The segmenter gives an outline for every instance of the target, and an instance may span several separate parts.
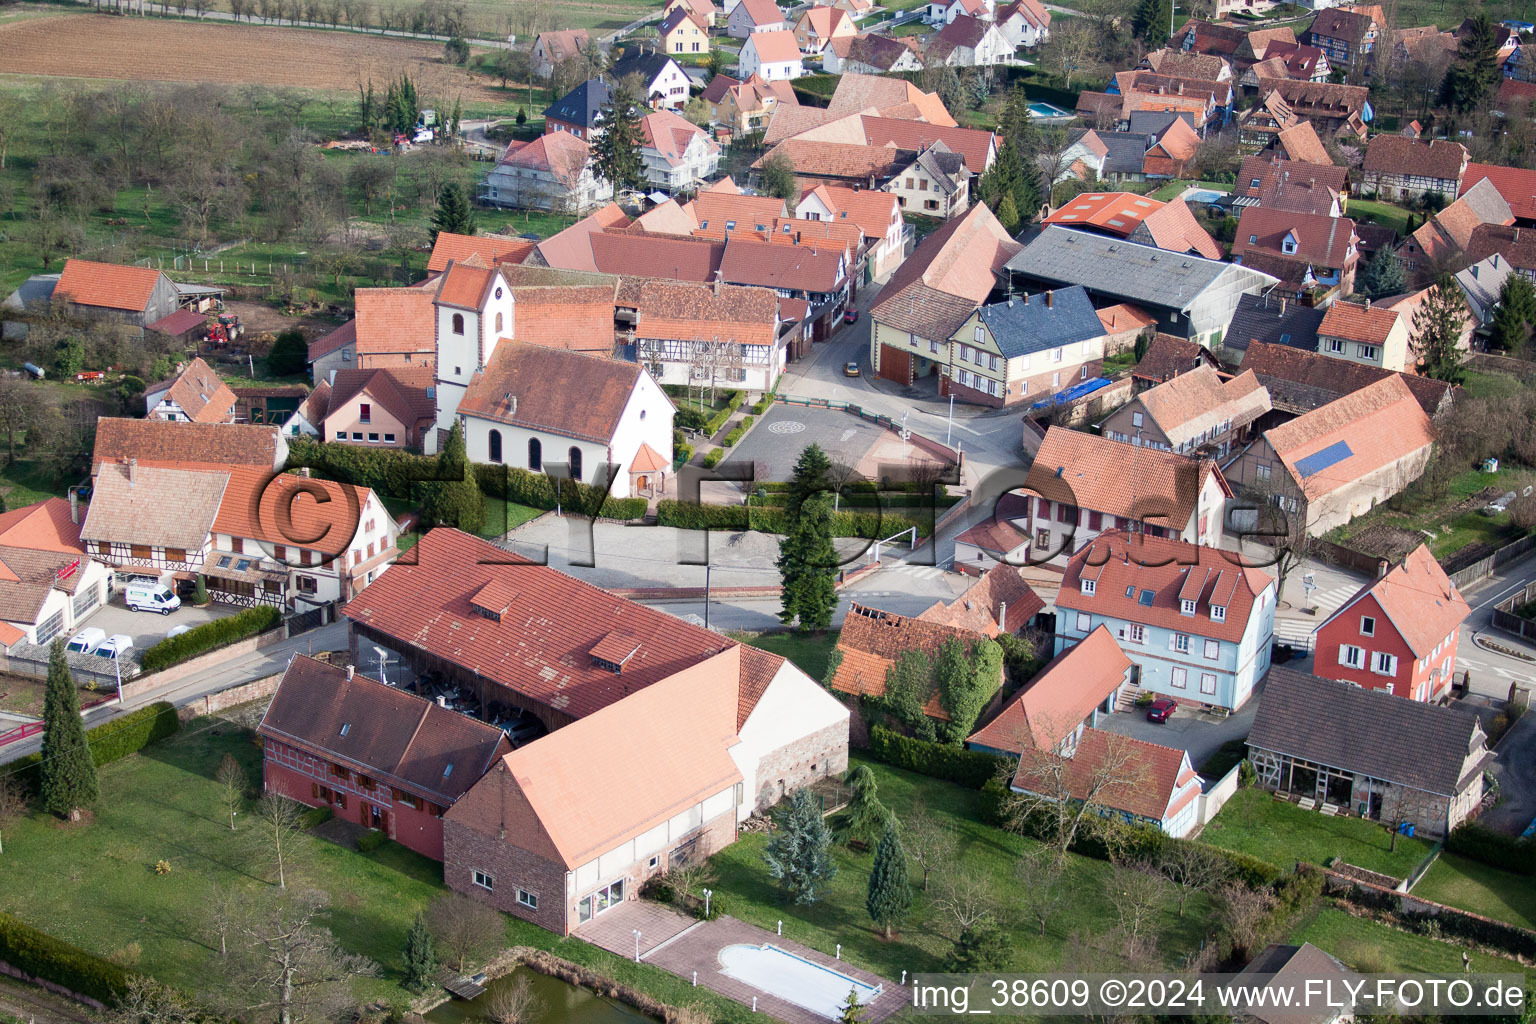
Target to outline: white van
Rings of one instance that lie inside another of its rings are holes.
[[[107,637],[103,629],[93,627],[86,627],[70,639],[66,647],[67,651],[89,654],[94,652]]]
[[[157,583],[132,582],[125,588],[125,602],[131,610],[157,611],[164,616],[181,607],[181,601],[167,586]]]

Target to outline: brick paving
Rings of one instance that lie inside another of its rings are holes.
[[[891,981],[853,967],[828,955],[727,916],[703,923],[664,906],[647,901],[629,900],[576,929],[576,936],[624,957],[634,957],[634,928],[641,931],[641,959],[690,981],[697,970],[698,984],[749,1007],[756,997],[757,1010],[789,1024],[824,1024],[829,1018],[727,976],[722,972],[718,953],[727,946],[770,944],[870,985],[882,985],[882,993],[867,1008],[864,1020],[870,1024],[884,1020],[906,1004],[906,991]]]

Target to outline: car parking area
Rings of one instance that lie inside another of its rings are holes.
[[[170,629],[183,625],[194,627],[215,619],[234,614],[240,610],[237,606],[214,602],[200,608],[186,604],[166,616],[151,612],[135,612],[125,605],[122,592],[113,595],[111,600],[76,629],[98,628],[108,636],[122,633],[133,637],[135,649],[143,650],[163,640]]]

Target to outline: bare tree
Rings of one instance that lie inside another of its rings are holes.
[[[351,981],[357,977],[377,975],[377,967],[366,958],[344,951],[321,921],[326,908],[326,895],[311,889],[278,894],[268,891],[246,901],[237,929],[242,944],[232,972],[238,1005],[233,1008],[243,1020],[254,1021],[265,1017],[280,1024],[331,1019],[352,1002]]]
[[[0,776],[0,856],[4,853],[3,840],[3,832],[6,825],[22,816],[27,811],[27,798],[20,784],[9,775]]]
[[[958,843],[954,831],[930,811],[921,799],[914,801],[908,815],[902,822],[902,844],[910,860],[916,863],[921,871],[921,889],[927,892],[931,873],[955,862]]]
[[[278,793],[269,791],[263,795],[257,805],[256,816],[262,827],[264,840],[273,854],[277,868],[279,888],[286,888],[285,861],[290,857],[300,826],[303,811],[301,805]]]
[[[505,938],[505,927],[500,914],[487,905],[456,892],[447,892],[435,897],[428,906],[426,916],[428,926],[445,957],[455,962],[461,974],[467,961],[490,955]]]
[[[667,875],[677,893],[686,896],[694,895],[698,890],[714,881],[716,876],[709,860],[705,857],[695,856],[672,866]]]
[[[1158,872],[1167,880],[1175,895],[1178,914],[1182,918],[1188,900],[1199,893],[1209,892],[1224,880],[1226,873],[1225,863],[1208,850],[1195,843],[1183,840],[1173,840],[1163,846],[1156,865]]]
[[[227,886],[215,885],[205,905],[207,917],[205,925],[206,934],[218,940],[221,958],[228,956],[230,940],[236,933],[245,903],[245,895]]]
[[[542,1010],[542,1001],[533,993],[531,985],[526,975],[520,975],[509,985],[500,987],[492,997],[486,1009],[485,1018],[491,1024],[526,1024],[539,1016]]]
[[[1150,866],[1138,863],[1127,865],[1115,865],[1105,884],[1106,896],[1115,909],[1122,932],[1131,939],[1140,939],[1152,932],[1151,923],[1166,905],[1169,895],[1169,885],[1166,879]]]
[[[0,428],[6,432],[8,449],[8,461],[15,462],[16,431],[25,429],[38,410],[41,396],[32,382],[23,377],[0,376]]]
[[[1101,36],[1078,19],[1074,19],[1053,28],[1049,39],[1042,49],[1042,57],[1047,69],[1062,78],[1066,88],[1070,89],[1073,79],[1078,76],[1092,74],[1099,65],[1098,55],[1101,47]]]
[[[1020,793],[1012,788],[1004,809],[1006,826],[1024,835],[1036,831],[1036,821],[1043,840],[1055,849],[1058,857],[1064,857],[1081,834],[1093,834],[1112,846],[1118,838],[1117,826],[1110,816],[1118,817],[1118,808],[1147,784],[1147,772],[1128,737],[1106,733],[1095,739],[1091,764],[1073,763],[1080,750],[1064,741],[1049,749],[1029,748],[1022,753],[1014,785],[1026,791]],[[1072,727],[1056,729],[1051,723],[1043,723],[1048,732],[1067,736]]]
[[[248,783],[245,771],[233,755],[226,753],[220,763],[215,777],[219,787],[221,797],[228,811],[231,832],[235,830],[236,814],[243,804]]]
[[[942,876],[937,883],[933,903],[953,920],[957,927],[956,936],[960,935],[983,919],[995,915],[997,899],[989,876],[974,871],[958,870]]]
[[[1040,935],[1044,936],[1049,922],[1062,908],[1066,902],[1068,893],[1064,878],[1065,863],[1047,847],[1033,845],[1016,865],[1016,872],[1020,885],[1015,891],[1015,898],[1027,918],[1038,925]]]
[[[1266,889],[1251,887],[1234,880],[1230,880],[1217,888],[1217,908],[1216,919],[1225,946],[1232,951],[1254,951],[1260,940],[1259,926],[1276,902],[1275,896]]]
[[[105,1024],[188,1024],[198,1018],[196,1008],[182,995],[172,988],[146,976],[132,975],[114,1005],[98,1018]]]

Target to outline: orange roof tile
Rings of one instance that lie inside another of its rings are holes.
[[[1369,306],[1350,302],[1341,301],[1330,304],[1318,328],[1318,334],[1377,345],[1385,342],[1400,320],[1400,314],[1396,311],[1378,304]]]
[[[1319,627],[1319,633],[1341,617],[1365,594],[1371,595],[1416,657],[1424,658],[1443,640],[1459,627],[1471,612],[1470,606],[1425,544],[1421,544],[1381,578],[1362,587]]]
[[[233,420],[236,395],[207,363],[198,356],[174,380],[150,386],[147,391],[153,393],[170,384],[163,397],[176,403],[193,423],[229,423]]]
[[[145,310],[163,274],[158,270],[71,258],[66,260],[53,294],[55,299],[64,299],[82,305],[137,312]]]
[[[435,240],[427,268],[429,274],[446,270],[451,261],[463,261],[472,256],[478,256],[487,265],[493,266],[504,262],[521,263],[536,245],[532,240],[494,235],[465,235],[448,232],[440,232]]]
[[[1044,606],[1044,602],[1033,590],[1017,568],[1000,564],[988,570],[959,596],[950,602],[937,602],[918,616],[922,620],[955,626],[992,636],[1004,631],[1016,632],[1028,623]]]
[[[1187,752],[1096,729],[1084,731],[1071,758],[1065,761],[1062,779],[1055,779],[1056,764],[1049,754],[1041,754],[1034,760],[1026,753],[1012,784],[1016,789],[1055,797],[1058,787],[1075,799],[1092,798],[1101,805],[1159,822],[1171,817],[1199,795],[1198,785],[1176,798],[1175,793],[1199,776],[1187,764]],[[1115,767],[1117,777],[1104,786],[1098,777],[1106,763]]]
[[[363,354],[406,353],[422,353],[436,355],[434,294],[437,286],[434,281],[430,290],[420,287],[357,288],[354,292],[356,350]]]
[[[488,365],[473,376],[459,404],[459,414],[600,444],[611,443],[620,419],[644,371],[637,364],[561,349],[513,342],[498,344]],[[569,396],[582,394],[582,402],[572,402]]]
[[[1181,533],[1197,509],[1200,490],[1211,475],[1222,478],[1214,463],[1152,448],[1126,445],[1102,436],[1051,425],[1039,447],[1027,478],[1027,488],[1046,499],[1131,520],[1146,520]]]
[[[345,552],[361,525],[359,516],[372,494],[370,489],[291,473],[280,474],[247,468],[231,468],[213,527],[213,532],[277,544],[294,545],[294,538],[304,538],[303,547],[333,558]]]
[[[748,38],[743,46],[744,52],[748,45],[754,50],[761,63],[799,61],[801,57],[799,45],[792,32],[785,30],[777,31],[753,32]],[[749,0],[742,0],[743,4]]]
[[[1106,626],[1101,624],[1089,635],[1051,660],[999,714],[966,740],[971,744],[1014,753],[1031,748],[1050,750],[1088,718],[1125,681],[1132,664]]]
[[[1107,334],[1115,334],[1133,330],[1142,330],[1156,325],[1157,319],[1136,305],[1122,303],[1096,310]]]
[[[968,645],[985,638],[985,634],[920,618],[895,614],[855,603],[847,611],[837,647],[842,659],[830,684],[831,689],[845,693],[878,697],[885,693],[887,673],[904,652],[915,649],[934,657],[947,639],[956,638]],[[927,716],[942,720],[949,719],[935,692],[923,709]]]
[[[280,437],[276,426],[248,424],[208,424],[102,417],[97,420],[93,458],[93,471],[104,463],[137,459],[140,465],[160,465],[175,468],[225,468],[236,465],[247,465],[270,469],[278,465]]]

